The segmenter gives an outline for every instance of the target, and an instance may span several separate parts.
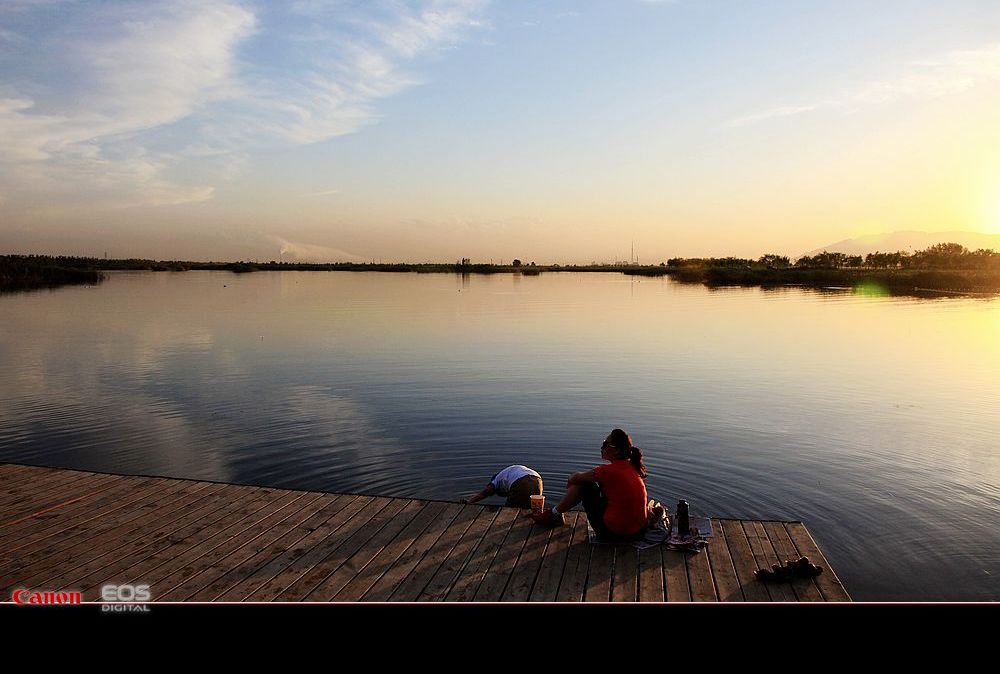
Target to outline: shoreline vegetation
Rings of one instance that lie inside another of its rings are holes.
[[[642,265],[626,262],[583,265],[538,265],[514,260],[511,264],[473,263],[467,258],[455,263],[358,263],[354,262],[310,263],[275,261],[200,262],[192,261],[158,261],[142,259],[109,259],[63,256],[29,255],[0,255],[0,292],[11,292],[76,284],[95,285],[104,280],[106,271],[153,271],[180,272],[192,270],[228,271],[239,274],[266,271],[344,271],[485,274],[509,273],[528,276],[560,272],[611,272],[634,276],[667,277],[682,283],[702,284],[713,288],[733,286],[773,288],[791,286],[853,291],[862,294],[1000,294],[1000,253],[989,250],[970,251],[958,244],[942,243],[917,252],[871,253],[863,257],[825,252],[791,261],[788,257],[768,254],[755,260],[740,258],[675,258],[653,265]]]

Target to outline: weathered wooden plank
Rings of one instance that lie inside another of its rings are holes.
[[[638,602],[662,602],[666,601],[661,550],[662,546],[656,546],[639,551],[638,557]]]
[[[496,554],[474,596],[474,601],[499,601],[508,582],[529,534],[534,524],[530,518],[524,516],[523,512],[518,510],[516,518]]]
[[[317,532],[324,524],[343,510],[355,497],[331,494],[310,503],[305,512],[300,511],[295,517],[299,522],[255,555],[214,581],[211,588],[199,591],[200,596],[216,593],[211,601],[244,601],[251,592],[285,568],[293,560],[301,556],[311,543],[319,539]]]
[[[586,587],[584,593],[584,602],[610,602],[612,579],[612,569],[614,558],[614,547],[606,544],[592,544]]]
[[[435,548],[437,544],[467,508],[460,504],[449,504],[434,520],[392,565],[368,590],[361,598],[364,601],[386,601],[408,581],[419,583],[417,570],[422,562]],[[470,525],[474,517],[474,511],[469,509],[469,513],[462,521],[466,526]],[[423,574],[424,582],[420,589],[430,580],[432,574]],[[457,535],[451,545],[457,540]]]
[[[480,585],[500,547],[518,516],[520,511],[514,508],[502,508],[493,521],[488,530],[479,541],[471,556],[445,596],[445,601],[472,601]]]
[[[54,469],[45,469],[35,473],[25,474],[0,482],[0,507],[5,508],[22,500],[36,495],[46,493],[54,487],[61,485],[69,485],[76,481],[83,479],[91,479],[97,475],[89,472],[65,471]]]
[[[764,583],[756,579],[754,575],[757,565],[749,542],[740,520],[719,520],[722,526],[741,591],[746,601],[751,602],[768,602],[770,598]]]
[[[68,530],[65,535],[31,548],[17,551],[0,565],[0,578],[14,578],[18,584],[30,583],[38,575],[52,569],[66,568],[74,559],[92,552],[96,547],[125,544],[141,534],[143,527],[158,514],[171,513],[197,497],[197,493],[207,488],[210,484],[181,481],[169,481],[163,484],[162,496],[159,502],[151,501],[139,502],[132,507],[118,511],[103,519],[95,526],[79,525]]]
[[[4,560],[25,556],[43,549],[50,553],[61,547],[67,547],[114,527],[118,524],[149,511],[151,502],[168,503],[180,494],[181,484],[163,479],[154,478],[125,494],[112,495],[108,500],[101,499],[99,506],[96,501],[93,510],[85,509],[72,518],[46,518],[48,525],[36,531],[25,532],[11,540],[5,540],[1,547]]]
[[[317,529],[340,511],[354,497],[328,495],[313,502],[305,509],[296,514],[297,524],[256,554],[222,576],[208,588],[200,591],[199,595],[205,597],[212,595],[212,601],[240,601],[245,599],[252,591],[275,575],[289,563],[304,552],[304,546],[313,540]]]
[[[41,478],[54,475],[58,472],[71,472],[69,471],[60,471],[54,468],[15,466],[16,470],[11,470],[12,466],[8,464],[2,464],[7,470],[7,477],[0,477],[0,503],[7,503],[10,496],[16,496],[23,490],[30,487],[33,482]]]
[[[703,550],[696,553],[687,553],[686,562],[691,598],[693,602],[714,602],[718,600],[711,568],[707,552]]]
[[[87,600],[95,600],[100,586],[108,582],[148,583],[154,587],[154,601],[189,598],[239,600],[282,599],[332,599],[340,601],[458,600],[555,601],[849,600],[848,594],[802,523],[715,520],[715,537],[705,552],[695,555],[654,548],[639,552],[630,546],[590,546],[583,513],[567,513],[567,527],[539,527],[515,509],[292,491],[161,478],[133,477],[0,464],[0,576],[17,586],[50,585],[55,588],[82,589]],[[804,554],[827,569],[820,577],[766,585],[753,577],[754,570],[792,559]]]
[[[0,484],[2,484],[4,480],[15,480],[31,473],[28,469],[34,467],[26,466],[21,464],[5,463],[0,463]]]
[[[8,482],[12,484],[24,479],[60,470],[69,470],[42,466],[37,466],[13,463],[0,463],[0,486]]]
[[[272,549],[276,549],[276,554],[283,552],[289,543],[288,536],[295,540],[303,535],[297,528],[330,502],[330,497],[314,493],[305,493],[303,499],[286,517],[260,533],[219,561],[215,566],[203,571],[196,583],[197,587],[189,592],[182,600],[189,601],[215,601],[221,593],[267,560]]]
[[[501,601],[527,602],[534,585],[554,529],[562,529],[566,527],[553,527],[545,525],[534,524],[530,529],[519,556],[516,562],[506,587],[500,597]],[[528,522],[532,522],[531,518],[523,517]]]
[[[784,526],[781,522],[769,521],[762,524],[768,539],[781,563],[796,559],[800,557]],[[799,602],[820,602],[824,600],[813,578],[794,578],[790,584]]]
[[[255,488],[256,493],[232,501],[220,519],[204,522],[202,526],[189,535],[172,534],[167,546],[160,546],[147,557],[120,570],[117,574],[117,582],[129,584],[149,584],[154,589],[153,600],[159,599],[155,593],[159,586],[158,579],[165,578],[187,564],[208,552],[221,541],[226,540],[230,532],[236,532],[269,504],[281,498],[278,491],[264,488]],[[96,601],[100,599],[100,583],[89,587],[80,586],[85,601]]]
[[[342,536],[340,530],[333,540],[333,545],[321,547],[321,551],[326,553],[323,557],[314,563],[303,573],[299,576],[274,598],[279,601],[300,601],[338,568],[365,543],[395,514],[403,507],[401,500],[384,497],[376,497],[369,503],[346,525]]]
[[[9,526],[35,513],[98,491],[110,481],[114,479],[114,476],[91,474],[67,474],[56,473],[41,479],[45,481],[44,485],[33,484],[12,490],[14,493],[6,495],[0,505],[0,512],[3,516],[0,526]]]
[[[692,601],[691,593],[686,564],[686,553],[661,547],[666,594],[666,601],[671,602],[688,602]]]
[[[5,555],[15,550],[22,555],[41,553],[47,554],[83,541],[91,541],[96,534],[108,532],[116,528],[132,524],[139,518],[152,512],[157,508],[163,506],[175,506],[186,499],[197,498],[196,494],[209,487],[208,483],[162,479],[157,479],[140,492],[142,498],[133,498],[134,494],[124,497],[116,503],[120,507],[108,507],[101,517],[93,521],[88,521],[92,518],[81,519],[71,526],[60,527],[57,536],[47,535],[37,538],[30,536],[16,541],[15,545],[5,551]],[[22,546],[26,550],[17,550]]]
[[[23,475],[24,474],[37,474],[56,471],[71,472],[80,472],[75,469],[67,468],[61,468],[15,462],[1,464],[6,468],[11,471],[11,474]]]
[[[143,532],[142,536],[125,545],[111,546],[105,551],[69,572],[60,572],[58,581],[44,582],[43,585],[52,585],[62,590],[90,588],[100,583],[112,582],[121,570],[141,561],[180,538],[219,517],[235,492],[242,493],[244,489],[225,485],[216,485],[216,489],[205,489],[202,498],[177,513],[178,517],[165,518],[151,523]]]
[[[426,502],[405,500],[402,506],[384,525],[375,535],[353,554],[336,570],[331,574],[304,599],[307,601],[331,601],[350,581],[364,570],[386,546],[390,544],[395,538],[427,506]]]
[[[0,483],[0,495],[3,499],[0,503],[5,504],[11,503],[10,498],[21,499],[31,496],[41,495],[61,486],[67,487],[82,481],[90,481],[102,478],[107,479],[114,476],[106,474],[87,471],[66,470],[46,468],[32,474],[26,474],[15,479]]]
[[[587,585],[587,576],[589,571],[591,548],[588,537],[587,519],[584,513],[577,512],[563,513],[569,523],[572,514],[573,533],[557,595],[557,601],[564,602],[582,602]]]
[[[742,525],[753,553],[757,568],[770,569],[772,565],[778,563],[777,558],[769,545],[765,545],[767,539],[762,527],[758,527],[759,523],[752,521],[743,521]],[[795,594],[786,583],[767,583],[765,584],[772,601],[789,602],[795,602]],[[764,541],[760,540],[763,533]]]
[[[276,491],[274,499],[245,519],[215,533],[196,548],[193,555],[187,555],[176,563],[170,562],[165,569],[161,569],[154,587],[157,601],[180,601],[202,585],[201,573],[213,567],[221,559],[273,524],[287,517],[293,512],[305,495],[301,492]]]
[[[290,599],[294,597],[294,601],[326,601],[363,566],[365,556],[372,554],[372,541],[381,549],[384,545],[384,535],[380,533],[394,521],[411,503],[404,499],[389,499],[388,503],[382,508],[354,534],[299,581],[282,595],[283,599]],[[408,514],[412,517],[412,509]]]
[[[27,469],[36,468],[38,467],[17,463],[0,463],[0,478],[4,475],[9,475],[25,471]]]
[[[238,534],[223,537],[218,535],[209,540],[216,544],[204,554],[160,581],[157,585],[157,596],[162,601],[186,601],[195,596],[199,590],[226,571],[239,556],[254,541],[295,515],[302,506],[312,502],[311,494],[300,492],[288,492],[283,497],[254,516],[251,521],[246,521]]]
[[[338,592],[333,597],[333,601],[359,601],[409,549],[424,532],[444,511],[445,505],[437,501],[425,504],[412,520],[388,543]]]
[[[104,576],[103,569],[120,557],[128,557],[137,554],[151,542],[157,540],[179,520],[183,523],[193,510],[200,516],[206,503],[213,509],[219,506],[212,501],[224,487],[213,484],[177,503],[168,511],[161,511],[155,514],[150,513],[132,523],[126,528],[112,533],[89,548],[77,552],[70,563],[64,563],[57,566],[37,565],[35,569],[45,569],[26,579],[29,584],[54,587],[63,590],[79,590],[78,581],[91,582],[94,575]]]
[[[781,564],[787,560],[779,559],[761,521],[743,521],[744,529],[748,531],[752,528],[763,552],[763,561],[767,569],[776,564]],[[772,596],[776,601],[794,602],[798,600],[791,583],[776,583],[768,586]]]
[[[29,488],[33,480],[58,472],[57,469],[17,466],[12,467],[8,464],[1,464],[6,470],[6,474],[0,478],[0,503],[7,503],[10,496],[15,496],[24,489]]]
[[[505,510],[491,507],[467,506],[461,516],[476,509],[478,513],[473,521],[462,531],[454,545],[448,550],[448,541],[428,555],[431,561],[421,563],[422,570],[421,576],[415,579],[407,579],[403,586],[391,595],[390,599],[396,601],[444,601],[447,595],[465,569],[498,516]],[[430,579],[421,586],[421,577],[430,573]],[[449,527],[449,540],[455,536],[455,532]],[[443,554],[444,558],[437,566],[433,565]]]
[[[117,485],[91,499],[84,499],[64,508],[54,509],[34,516],[20,523],[0,529],[0,549],[8,553],[35,544],[39,541],[60,533],[83,522],[91,522],[110,512],[124,507],[140,498],[144,498],[156,488],[157,482],[153,479],[140,479],[136,481],[122,476]]]
[[[572,540],[575,523],[575,517],[571,519],[568,516],[566,526],[554,527],[548,541],[534,585],[527,600],[553,602],[557,600],[559,585],[563,574]]]
[[[815,578],[816,584],[826,601],[851,601],[850,596],[804,525],[800,522],[785,523],[785,527],[800,556],[808,556],[811,562],[823,567],[823,572]]]
[[[29,484],[33,476],[27,473],[20,473],[10,474],[8,470],[9,474],[5,477],[0,475],[0,503],[7,503],[10,497],[15,497],[24,487],[24,485]],[[3,463],[0,467],[7,467]]]
[[[614,565],[611,600],[615,602],[635,602],[638,594],[638,550],[630,544],[614,546]]]
[[[719,601],[726,602],[743,602],[744,598],[725,536],[721,520],[712,520],[713,526],[713,537],[707,548],[708,557]]]
[[[246,597],[246,601],[273,601],[296,581],[310,571],[352,535],[377,512],[378,508],[372,505],[374,498],[367,496],[357,496],[333,517],[317,528],[315,532],[315,542],[301,546],[307,549],[302,554],[294,559],[270,579],[260,585]]]

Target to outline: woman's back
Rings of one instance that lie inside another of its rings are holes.
[[[648,516],[647,509],[647,495],[645,483],[629,459],[617,459],[607,465],[599,466],[593,470],[607,499],[608,504],[603,516],[604,522],[608,529],[614,533],[624,535],[630,535],[637,532],[646,525]]]

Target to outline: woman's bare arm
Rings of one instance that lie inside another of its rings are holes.
[[[593,470],[588,470],[590,471],[579,472],[572,474],[567,481],[567,487],[580,484],[598,482]]]

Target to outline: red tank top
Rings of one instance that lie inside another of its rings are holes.
[[[647,524],[648,516],[647,509],[647,494],[644,481],[628,459],[613,460],[609,465],[603,465],[595,468],[594,472],[608,501],[604,516],[604,522],[608,529],[614,533],[622,535],[634,534]]]

